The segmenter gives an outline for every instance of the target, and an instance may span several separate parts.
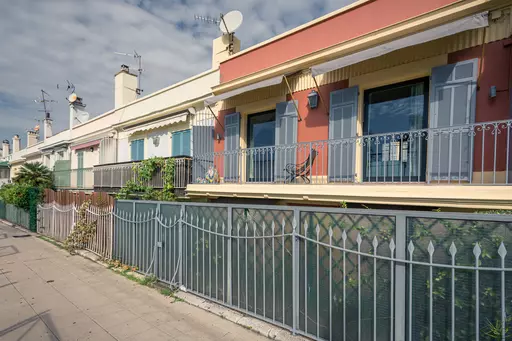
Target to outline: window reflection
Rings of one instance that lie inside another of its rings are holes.
[[[364,181],[396,182],[400,181],[424,181],[426,166],[426,138],[407,132],[427,128],[428,104],[428,79],[421,79],[365,91],[365,100],[364,135],[369,137],[364,146]]]

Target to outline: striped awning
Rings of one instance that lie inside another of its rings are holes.
[[[488,26],[488,13],[484,12],[471,16],[443,25],[399,39],[374,47],[358,52],[327,62],[315,66],[311,68],[312,76],[316,76],[370,59],[381,56],[399,49],[424,43],[459,33],[465,31],[484,27]]]
[[[186,121],[189,113],[188,111],[187,111],[180,114],[169,117],[164,119],[149,123],[140,125],[132,128],[133,129],[127,129],[130,135],[140,132],[148,131],[152,130],[166,127],[175,124]]]

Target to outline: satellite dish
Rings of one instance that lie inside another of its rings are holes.
[[[88,121],[90,117],[90,115],[88,112],[81,110],[76,110],[75,116],[74,118],[75,120],[74,125],[84,123]]]
[[[242,23],[243,19],[243,16],[241,12],[237,10],[233,11],[231,11],[225,15],[223,17],[219,24],[219,28],[224,34],[228,34],[233,32],[237,29],[239,28]]]
[[[73,93],[69,95],[68,99],[70,103],[72,103],[76,101],[77,99],[77,95],[74,93]]]

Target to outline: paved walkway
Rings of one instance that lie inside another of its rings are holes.
[[[92,340],[96,341],[115,340],[159,341],[165,340],[267,340],[266,338],[212,314],[182,302],[171,303],[169,299],[154,290],[132,282],[102,266],[78,256],[72,256],[50,244],[35,237],[15,238],[24,232],[0,223],[0,340]]]

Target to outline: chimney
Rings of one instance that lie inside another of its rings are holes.
[[[21,142],[19,135],[14,135],[13,140],[13,153],[15,153],[19,151],[20,150],[20,146]]]
[[[89,120],[90,116],[88,112],[84,111],[86,106],[83,102],[81,97],[76,97],[73,102],[70,103],[70,131],[76,125],[84,123]]]
[[[120,70],[115,76],[115,109],[123,106],[137,99],[137,76],[131,73],[128,66],[122,65]]]
[[[46,115],[45,119],[43,123],[44,124],[43,129],[43,136],[44,140],[52,136],[52,120],[49,113],[46,113]]]
[[[225,34],[213,40],[212,68],[213,69],[217,69],[221,62],[225,61],[230,56],[239,52],[240,52],[240,40],[232,34]]]
[[[37,132],[33,130],[29,130],[27,133],[27,148],[32,146],[36,144],[37,144],[38,140],[38,134]]]
[[[3,157],[7,157],[10,153],[10,145],[8,140],[3,140],[2,145],[2,153]]]

